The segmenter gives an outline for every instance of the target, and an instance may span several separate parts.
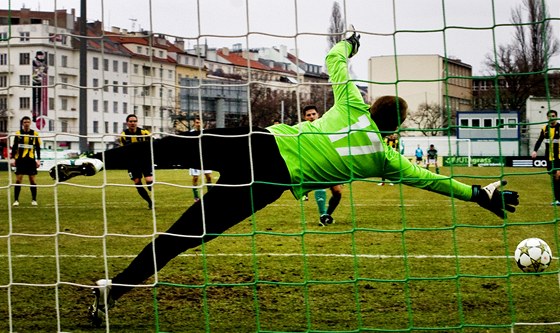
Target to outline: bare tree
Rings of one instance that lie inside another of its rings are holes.
[[[413,113],[407,118],[406,123],[408,123],[408,128],[413,128],[418,130],[425,136],[436,136],[444,134],[448,135],[449,124],[454,123],[454,120],[449,118],[448,114],[442,106],[436,103],[423,103],[418,106],[418,111]],[[455,115],[451,115],[452,119]]]
[[[487,91],[485,96],[479,96],[485,100],[485,107],[522,110],[522,119],[525,119],[525,101],[530,95],[545,96],[549,90],[547,83],[548,79],[547,65],[550,59],[560,51],[559,41],[554,37],[549,15],[545,6],[547,2],[540,0],[523,0],[523,4],[512,10],[511,23],[515,24],[515,32],[513,41],[509,44],[499,46],[494,54],[486,56],[484,63],[489,70],[491,75],[495,76],[493,88]]]
[[[343,34],[345,29],[345,25],[341,11],[340,6],[336,0],[333,4],[331,18],[331,22],[328,30],[329,34],[328,38],[328,49],[332,48],[336,44],[340,41],[344,39],[344,35]]]

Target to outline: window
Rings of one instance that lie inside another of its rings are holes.
[[[137,52],[135,53],[141,54],[142,52],[142,47],[140,46],[135,47],[137,48]]]
[[[113,133],[118,133],[118,122],[113,122]]]
[[[49,102],[49,110],[54,110],[55,108],[55,98],[50,97],[49,100],[48,104]]]
[[[0,40],[5,41],[9,40],[8,39],[8,33],[6,32],[0,32]]]
[[[135,64],[133,66],[133,72],[134,74],[138,74],[139,69],[139,65]]]
[[[172,70],[168,70],[168,79],[171,79],[169,80],[173,79],[173,71]]]
[[[106,101],[103,101],[103,111],[106,113],[108,113],[108,110],[109,106],[108,101],[104,100]]]
[[[128,108],[128,104],[127,102],[123,102],[122,106],[123,110],[123,114],[127,114],[128,112],[127,113]]]
[[[93,133],[99,133],[99,126],[98,121],[93,121]]]
[[[471,119],[471,126],[474,127],[480,127],[480,119],[476,118],[472,118],[474,119]]]
[[[463,127],[468,127],[469,125],[469,119],[461,119],[460,122],[460,126]]]
[[[113,72],[118,72],[119,62],[117,60],[113,60]]]
[[[103,91],[108,92],[108,84],[109,84],[108,80],[104,80],[104,82]]]
[[[3,96],[1,97],[0,98],[0,110],[7,110],[7,97]]]
[[[104,71],[109,71],[109,60],[107,59],[103,59],[103,67]]]
[[[50,53],[46,56],[48,56],[48,65],[52,67],[56,66],[55,65],[55,55]]]
[[[61,67],[68,67],[68,56],[64,55],[61,55]]]
[[[20,85],[25,86],[29,86],[30,84],[30,76],[28,75],[20,75]]]
[[[150,87],[142,87],[142,96],[150,96]]]
[[[21,42],[26,42],[30,41],[30,33],[28,32],[21,32],[19,33],[20,39]]]
[[[126,74],[128,73],[128,63],[126,62],[122,62],[122,72]]]
[[[66,110],[64,111],[68,110],[68,99],[63,97],[63,98],[59,99],[61,100],[61,110]]]
[[[113,104],[113,111],[114,113],[118,113],[118,102],[114,101]]]
[[[515,118],[509,118],[507,119],[508,127],[508,128],[513,129],[517,127],[517,122]]]
[[[151,68],[147,66],[143,66],[143,75],[146,76],[150,76],[151,74]]]
[[[0,53],[0,65],[7,65],[8,57],[7,53]]]
[[[495,121],[495,126],[498,128],[503,128],[504,120],[503,118],[496,118]]]
[[[19,64],[22,65],[29,65],[30,63],[30,54],[28,53],[20,53],[19,56]]]
[[[61,86],[62,89],[68,89],[68,86],[66,85],[68,82],[68,77],[61,76],[61,81],[63,84]]]
[[[92,106],[93,112],[99,112],[99,100],[95,99],[94,98]]]
[[[97,57],[93,57],[92,66],[94,70],[98,70],[99,68],[99,58]]]
[[[128,94],[128,91],[127,82],[123,82],[122,85],[123,85],[122,89],[122,93],[124,94]]]
[[[0,87],[7,87],[8,77],[5,75],[0,75]]]
[[[104,133],[109,133],[109,123],[110,122],[106,121],[104,123]]]
[[[61,123],[61,132],[66,132],[67,134],[68,130],[68,121],[64,120],[62,120]]]
[[[485,118],[483,121],[483,123],[484,127],[489,128],[487,127],[492,127],[492,119],[490,118]]]
[[[93,81],[93,87],[98,87],[99,85],[99,80],[96,78],[94,78]]]
[[[20,109],[30,109],[30,98],[28,97],[20,97],[19,99]]]
[[[118,93],[118,81],[113,81],[113,91],[114,93]]]
[[[50,119],[49,118],[48,125],[49,131],[55,131],[55,124],[54,120]]]

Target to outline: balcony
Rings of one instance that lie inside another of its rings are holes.
[[[78,68],[70,67],[66,67],[58,66],[56,69],[58,75],[77,76],[79,75],[79,70]]]
[[[49,111],[49,116],[53,118],[55,116],[60,119],[60,118],[71,119],[77,119],[79,116],[79,112],[75,109],[74,108],[71,110],[65,110]]]

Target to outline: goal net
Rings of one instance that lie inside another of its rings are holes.
[[[204,128],[268,127],[277,121],[292,126],[304,121],[303,106],[314,104],[321,115],[333,105],[333,87],[325,67],[325,55],[335,41],[343,39],[351,22],[361,36],[359,53],[351,59],[348,70],[368,103],[385,94],[404,97],[418,128],[407,126],[406,131],[443,133],[441,137],[402,137],[405,156],[412,158],[418,145],[425,151],[433,144],[441,156],[471,156],[473,145],[483,145],[483,141],[455,138],[457,112],[487,110],[519,112],[519,122],[507,122],[508,128],[518,127],[519,146],[533,147],[524,134],[547,123],[546,112],[558,105],[560,81],[557,35],[560,30],[560,2],[549,0],[424,0],[348,0],[336,1],[298,0],[110,1],[98,0],[41,2],[37,5],[10,0],[0,7],[0,144],[5,157],[0,162],[0,277],[0,332],[75,332],[92,330],[88,311],[98,279],[111,279],[126,269],[145,247],[168,230],[198,198],[212,190],[220,176],[215,170],[208,179],[201,172],[197,184],[182,165],[154,165],[152,186],[134,184],[125,170],[104,170],[93,177],[75,177],[66,182],[53,181],[43,169],[79,154],[99,153],[116,147],[128,114],[136,114],[139,126],[151,133],[150,141],[193,130],[198,118]],[[553,180],[545,168],[439,166],[441,175],[474,186],[507,179],[509,188],[520,192],[521,206],[502,220],[473,203],[402,185],[399,181],[387,185],[383,179],[357,179],[342,186],[342,198],[332,216],[336,223],[321,227],[319,202],[333,205],[329,188],[326,198],[313,192],[297,201],[288,190],[279,199],[210,241],[181,254],[152,276],[122,296],[101,319],[101,330],[108,332],[481,332],[555,332],[560,330],[558,267],[558,206],[549,204],[555,201]],[[33,187],[26,175],[20,182],[7,160],[23,116],[29,116],[40,136],[43,162]],[[521,272],[512,256],[521,240],[535,237],[546,240],[554,256],[550,268],[537,274]],[[542,99],[542,106],[530,117],[524,102],[533,94]],[[518,50],[533,49],[535,58],[523,64]],[[503,140],[501,116],[489,126]],[[32,187],[37,189],[37,206],[31,206]],[[154,209],[139,194],[143,188]],[[19,206],[14,206],[16,187],[19,191]],[[242,204],[252,208],[256,198]],[[202,236],[186,235],[185,242]],[[224,205],[239,199],[231,196]],[[88,20],[82,28],[81,14]],[[223,156],[235,162],[238,156]]]

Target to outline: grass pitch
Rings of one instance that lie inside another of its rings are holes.
[[[248,332],[357,331],[512,332],[553,332],[560,331],[558,267],[558,208],[551,206],[552,192],[549,176],[542,169],[500,168],[442,168],[442,172],[470,184],[487,184],[503,174],[509,182],[508,188],[520,191],[521,203],[517,212],[503,221],[474,204],[403,186],[376,186],[376,180],[356,182],[346,185],[341,203],[334,215],[336,223],[328,227],[318,227],[318,213],[312,194],[308,202],[297,202],[288,192],[279,200],[218,238],[171,261],[159,274],[157,288],[152,288],[153,278],[123,297],[110,312],[109,328],[111,332],[151,331],[166,332]],[[89,287],[99,278],[110,277],[122,270],[156,233],[165,231],[193,201],[187,170],[157,170],[154,189],[155,211],[150,211],[131,185],[125,171],[111,171],[92,177],[80,177],[56,186],[44,172],[38,176],[39,207],[31,207],[28,187],[22,188],[19,207],[11,208],[13,174],[0,172],[0,269],[0,331],[86,332],[107,330],[90,328],[86,310],[92,300]],[[541,237],[551,246],[555,259],[547,271],[540,275],[521,273],[512,259],[516,244],[527,237]]]

